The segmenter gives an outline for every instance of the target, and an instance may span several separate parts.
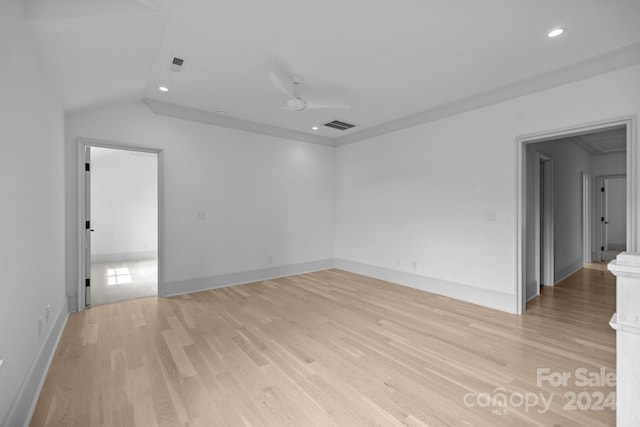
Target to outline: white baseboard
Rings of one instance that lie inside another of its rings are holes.
[[[70,313],[79,311],[78,302],[78,296],[76,295],[69,295],[67,304],[68,304],[68,310]]]
[[[614,251],[626,251],[626,243],[608,243],[608,249]]]
[[[39,351],[2,425],[4,427],[28,426],[34,411],[49,368],[68,318],[67,296],[60,304],[58,312],[46,338],[44,339]]]
[[[159,296],[164,297],[172,296],[181,294],[225,287],[259,281],[329,269],[334,268],[334,259],[321,260],[297,264],[280,266],[257,270],[226,274],[217,276],[208,277],[165,283],[159,291]]]
[[[554,281],[554,286],[562,281],[580,270],[584,267],[584,263],[582,257],[570,265],[556,272],[556,278]]]
[[[517,300],[516,295],[489,290],[443,280],[366,264],[337,258],[334,263],[336,268],[417,289],[503,311],[516,314]]]
[[[342,259],[327,259],[312,262],[275,267],[265,269],[180,281],[165,283],[159,291],[159,296],[164,297],[236,285],[335,268],[441,295],[499,310],[511,313],[516,313],[516,295],[504,293],[452,282],[389,269]]]
[[[92,254],[91,259],[91,263],[107,263],[112,262],[135,261],[151,259],[157,259],[158,255],[157,251],[146,251],[144,252],[118,253],[102,254]]]

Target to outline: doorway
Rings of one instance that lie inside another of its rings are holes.
[[[517,259],[516,312],[521,314],[525,312],[527,300],[535,296],[540,283],[547,284],[564,278],[583,268],[585,261],[599,259],[600,230],[595,223],[601,216],[597,209],[600,190],[599,181],[591,182],[591,176],[601,177],[604,171],[617,170],[621,167],[628,177],[625,188],[618,182],[612,181],[608,184],[615,188],[615,196],[623,196],[625,203],[623,208],[617,203],[618,209],[613,214],[618,224],[624,224],[624,229],[616,231],[616,239],[620,240],[618,234],[622,234],[626,250],[635,251],[637,244],[637,205],[637,186],[633,178],[637,172],[637,160],[633,154],[637,143],[633,140],[635,119],[630,117],[608,121],[557,131],[541,133],[517,138],[517,229]],[[544,179],[546,159],[536,153],[552,157],[554,168],[552,175],[554,191],[552,200],[555,235],[553,252],[543,249],[548,243],[545,221],[544,190],[548,187]],[[555,280],[549,281],[544,262],[549,259],[548,254],[553,254],[551,262],[555,270],[552,274]]]
[[[84,163],[83,198],[84,212],[84,263],[84,306],[87,307],[158,295],[159,281],[159,179],[160,153],[155,150],[137,149],[110,145],[86,144],[82,145]]]
[[[599,209],[600,213],[599,234],[600,238],[599,257],[600,261],[609,262],[619,253],[626,250],[626,204],[627,184],[626,175],[615,175],[611,176],[602,176],[599,178],[600,188]]]

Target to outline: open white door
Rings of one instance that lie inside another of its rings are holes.
[[[91,146],[85,146],[85,171],[84,175],[85,183],[84,213],[85,223],[85,264],[84,268],[85,274],[85,307],[89,307],[91,304],[91,231],[91,179],[90,170],[91,150]]]

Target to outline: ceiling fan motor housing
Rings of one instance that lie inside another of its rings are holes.
[[[292,97],[287,100],[286,105],[288,109],[296,111],[301,111],[305,109],[306,105],[305,101],[299,98],[295,97]]]

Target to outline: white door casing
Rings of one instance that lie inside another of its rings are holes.
[[[157,192],[158,216],[157,243],[158,263],[157,280],[158,296],[163,296],[165,255],[164,244],[164,184],[163,151],[159,149],[144,147],[131,146],[119,143],[89,138],[78,138],[77,142],[78,178],[78,216],[80,220],[78,226],[78,276],[79,280],[78,287],[77,310],[82,311],[91,305],[90,290],[87,298],[86,279],[90,278],[91,264],[91,244],[90,227],[87,232],[87,223],[90,219],[90,177],[86,169],[85,163],[90,159],[90,147],[112,148],[151,153],[156,154],[158,163],[157,172]]]
[[[516,166],[515,170],[516,178],[516,233],[515,244],[516,248],[515,313],[522,314],[526,311],[527,279],[527,199],[526,195],[527,187],[526,167],[527,153],[527,144],[558,139],[594,132],[615,127],[625,126],[626,132],[627,172],[627,204],[626,251],[635,252],[639,249],[638,220],[637,215],[640,198],[638,193],[640,189],[637,183],[639,161],[636,157],[637,145],[636,126],[637,116],[628,116],[620,118],[610,119],[572,127],[523,135],[516,137]]]
[[[592,262],[592,248],[591,229],[592,225],[591,218],[591,175],[583,171],[582,176],[582,206],[583,250],[583,262],[588,263]]]
[[[91,152],[91,146],[86,146],[84,149],[84,200],[84,233],[85,237],[84,242],[84,254],[85,258],[84,267],[84,307],[89,307],[91,304],[91,233],[91,176],[90,170]]]

